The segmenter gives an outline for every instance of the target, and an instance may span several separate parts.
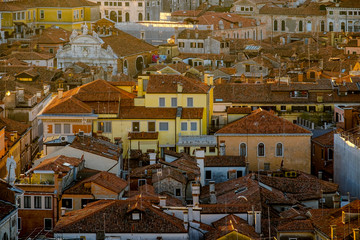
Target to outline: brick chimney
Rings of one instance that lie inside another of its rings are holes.
[[[220,141],[219,151],[219,155],[221,156],[225,156],[226,148],[225,141],[221,140],[223,141]]]
[[[159,204],[161,207],[165,207],[166,205],[166,196],[159,196]]]
[[[205,184],[205,174],[204,163],[205,155],[204,150],[198,149],[197,149],[195,153],[195,155],[198,167],[200,168],[200,182],[203,187]]]
[[[58,97],[60,100],[63,96],[63,88],[58,88]]]
[[[188,210],[184,210],[183,212],[184,222],[184,226],[187,231],[188,229],[189,222],[188,215]]]
[[[192,194],[193,202],[193,206],[198,206],[199,204],[200,188],[200,183],[198,182],[192,182]]]

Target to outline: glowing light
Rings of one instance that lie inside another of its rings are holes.
[[[11,92],[10,94],[10,91],[7,91],[6,94],[6,96],[10,96]]]

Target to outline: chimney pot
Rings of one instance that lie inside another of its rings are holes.
[[[58,88],[58,97],[60,100],[63,96],[63,88]]]

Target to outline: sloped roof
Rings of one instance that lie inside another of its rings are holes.
[[[323,146],[329,147],[333,147],[334,145],[334,132],[332,131],[327,133],[326,133],[318,137],[312,139],[312,141]]]
[[[120,193],[125,189],[127,185],[126,181],[118,177],[114,174],[107,172],[102,171],[80,182],[68,189],[63,193],[68,194],[91,194],[91,188],[89,187],[90,188],[85,187],[86,182],[87,183],[94,183],[112,191],[119,194]]]
[[[207,84],[200,82],[190,78],[185,77],[181,75],[151,75],[148,82],[147,89],[147,93],[177,93],[177,84],[179,83],[182,85],[183,89],[182,88],[182,93],[207,93],[210,88]]]
[[[105,42],[105,46],[110,45],[114,52],[118,57],[133,55],[138,54],[143,52],[154,51],[158,49],[152,45],[133,36],[120,30],[116,29],[114,29],[111,36],[103,37],[100,38]],[[125,44],[118,44],[120,43],[127,43]]]
[[[30,172],[31,172],[39,170],[51,170],[55,172],[61,172],[66,173],[70,171],[72,169],[68,166],[78,166],[82,161],[83,163],[83,159],[81,159],[73,157],[68,157],[63,155],[59,155],[54,157],[46,159],[45,159],[37,166],[31,169]]]
[[[311,132],[283,118],[276,116],[272,113],[261,109],[258,109],[251,114],[244,117],[238,120],[227,125],[221,129],[216,132],[215,135],[230,134],[306,134],[310,136]]]
[[[83,232],[91,233],[95,233],[99,230],[97,226],[101,225],[103,230],[107,233],[187,233],[183,225],[183,221],[173,216],[167,214],[157,208],[153,207],[151,203],[141,198],[134,200],[102,200],[89,204],[84,209],[73,211],[67,214],[59,220],[54,229],[54,233],[74,233],[82,229]],[[140,220],[132,220],[132,211],[137,210],[142,212]],[[104,216],[106,216],[107,221],[104,221]]]
[[[29,130],[30,126],[30,125],[25,124],[21,122],[7,118],[0,117],[0,125],[5,125],[6,127],[6,132],[11,132],[16,131],[18,135],[21,135],[25,133],[28,128]]]

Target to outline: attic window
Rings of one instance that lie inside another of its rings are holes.
[[[140,220],[141,218],[140,217],[140,213],[138,212],[133,212],[132,215],[132,220]]]

